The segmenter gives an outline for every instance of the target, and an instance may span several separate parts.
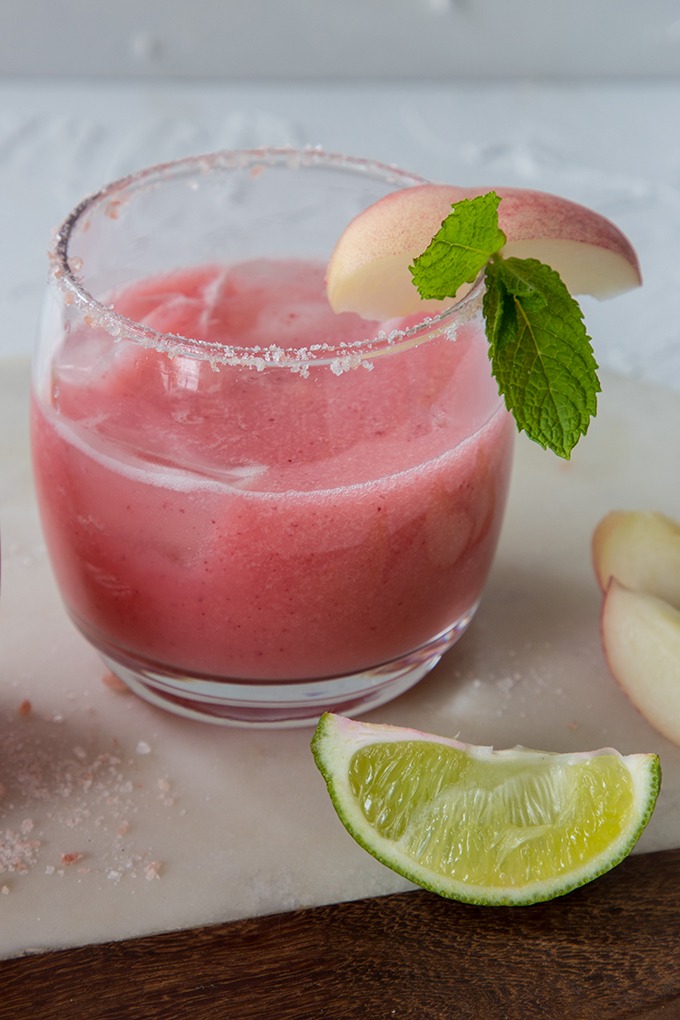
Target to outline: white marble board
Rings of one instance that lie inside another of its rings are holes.
[[[231,729],[180,720],[106,684],[100,662],[67,620],[51,577],[33,499],[27,438],[27,360],[0,359],[0,523],[2,534],[2,591],[0,621],[0,958],[47,948],[78,945],[404,890],[409,886],[358,848],[337,821],[309,751],[310,729],[273,732]],[[647,725],[609,676],[598,632],[600,598],[590,565],[590,535],[599,518],[611,508],[650,507],[680,517],[677,465],[680,461],[680,394],[607,374],[598,417],[568,464],[520,439],[506,524],[486,596],[470,631],[421,685],[368,717],[504,747],[519,743],[551,750],[590,749],[608,744],[624,752],[656,750],[661,756],[665,779],[657,809],[637,851],[680,846],[680,751]]]

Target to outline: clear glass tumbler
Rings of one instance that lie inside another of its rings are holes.
[[[352,714],[386,702],[422,678],[466,628],[478,604],[497,544],[511,463],[514,429],[491,376],[481,313],[482,284],[440,316],[378,323],[330,312],[323,277],[328,256],[350,219],[386,193],[424,182],[390,167],[310,149],[221,152],[144,170],[89,197],[66,220],[53,241],[48,292],[33,372],[32,449],[42,524],[56,577],[70,617],[114,673],[145,699],[188,717],[240,725],[278,726],[313,723],[325,709]]]

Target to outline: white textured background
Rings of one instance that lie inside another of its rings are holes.
[[[395,163],[430,177],[455,183],[511,184],[557,191],[615,218],[639,250],[646,283],[644,290],[603,306],[585,306],[598,357],[604,366],[680,388],[680,0],[363,0],[51,0],[0,0],[0,354],[27,354],[33,345],[45,274],[45,251],[50,231],[82,197],[112,179],[149,163],[216,148],[277,144],[312,144]]]
[[[680,69],[680,6],[677,0],[115,0],[0,0],[0,69],[7,74],[123,76],[214,76],[225,78],[433,78],[487,77],[676,75]]]

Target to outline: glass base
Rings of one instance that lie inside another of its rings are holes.
[[[186,718],[229,726],[260,728],[298,727],[315,725],[322,713],[328,711],[346,715],[357,715],[382,705],[408,690],[432,670],[446,650],[455,643],[467,628],[476,610],[476,605],[453,625],[425,645],[398,660],[356,674],[299,682],[266,683],[249,680],[216,680],[164,674],[145,668],[120,663],[108,654],[101,653],[108,668],[134,692],[146,701]]]

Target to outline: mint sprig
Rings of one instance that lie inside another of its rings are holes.
[[[543,447],[568,460],[574,446],[587,431],[590,420],[596,413],[600,385],[590,339],[584,326],[582,311],[555,270],[535,259],[506,258],[500,253],[507,239],[498,225],[498,208],[501,198],[494,192],[456,203],[428,247],[410,266],[414,284],[423,299],[453,297],[464,283],[472,283],[484,270],[485,284],[483,307],[492,371],[501,393],[520,430]]]
[[[499,252],[506,243],[506,236],[498,225],[498,209],[501,199],[495,192],[456,203],[425,251],[414,262],[410,270],[421,297],[425,299],[442,299],[454,296],[463,284],[474,282],[482,269],[492,256]]]

